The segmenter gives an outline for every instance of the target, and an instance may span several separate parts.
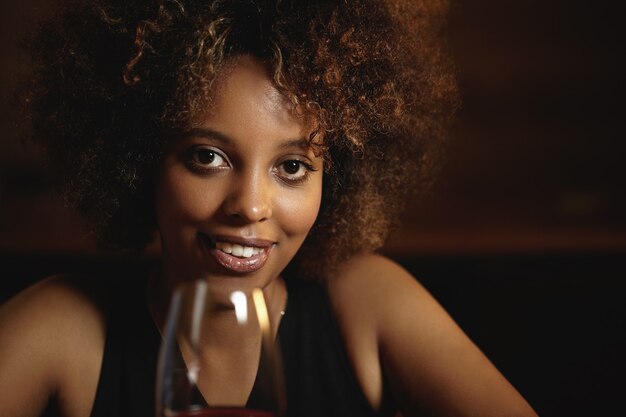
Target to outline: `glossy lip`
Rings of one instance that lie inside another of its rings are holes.
[[[265,264],[273,247],[277,244],[271,240],[252,238],[244,238],[222,235],[207,235],[203,233],[199,233],[199,238],[204,247],[207,251],[215,260],[218,264],[228,271],[238,274],[246,274],[254,272],[262,268]],[[215,242],[224,242],[259,248],[259,253],[248,258],[241,258],[224,252],[216,248]]]

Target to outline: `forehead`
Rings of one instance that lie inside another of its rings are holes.
[[[267,67],[259,60],[250,56],[240,56],[235,58],[231,58],[219,72],[213,86],[212,100],[206,112],[198,118],[196,125],[214,124],[228,125],[232,128],[280,129],[292,132],[297,131],[301,133],[307,129],[308,125],[303,117],[298,117],[295,113],[291,104],[277,89],[271,79]]]

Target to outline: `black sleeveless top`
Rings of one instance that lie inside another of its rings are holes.
[[[283,356],[289,417],[356,417],[381,416],[372,409],[360,388],[349,363],[329,302],[325,289],[321,284],[290,280],[287,285],[288,295],[286,313],[281,322],[278,333]],[[145,303],[138,303],[137,300],[143,299],[143,288],[129,291],[127,282],[122,292],[115,292],[116,298],[110,305],[110,314],[100,377],[91,417],[154,417],[155,385],[156,365],[160,340],[160,335],[150,316]]]

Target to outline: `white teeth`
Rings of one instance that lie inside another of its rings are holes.
[[[226,253],[231,254],[232,252],[232,245],[229,243],[223,243],[221,248],[219,249]]]
[[[226,242],[216,242],[216,248],[228,254],[231,254],[238,257],[250,258],[251,257],[257,255],[261,252],[261,248],[255,247],[244,246],[237,244],[233,244]]]
[[[237,244],[233,244],[232,247],[232,253],[233,255],[238,257],[242,257],[244,248],[243,247],[243,246]]]

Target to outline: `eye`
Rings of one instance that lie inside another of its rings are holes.
[[[305,181],[309,178],[311,172],[315,172],[316,171],[311,164],[300,160],[292,159],[281,162],[276,168],[278,176],[284,181],[289,184],[293,184],[294,185],[299,184]]]
[[[226,168],[230,166],[227,160],[221,153],[214,149],[206,146],[194,146],[187,151],[185,157],[185,163],[193,172],[205,173]]]

